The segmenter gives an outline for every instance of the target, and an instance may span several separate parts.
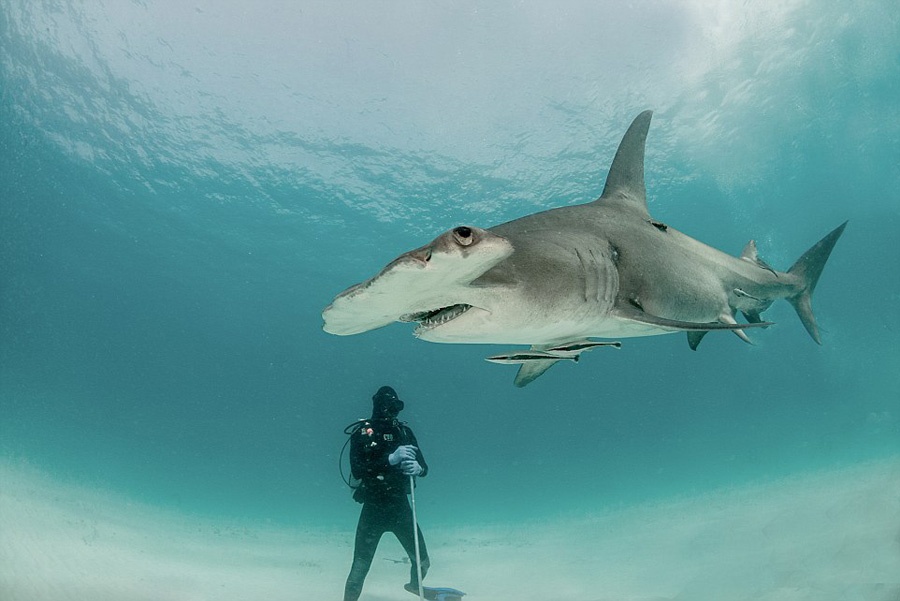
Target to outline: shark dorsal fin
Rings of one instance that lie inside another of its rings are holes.
[[[612,202],[624,204],[648,216],[644,177],[644,163],[645,143],[652,116],[652,111],[648,110],[639,114],[628,128],[621,141],[609,171],[603,193],[596,203]]]
[[[755,240],[750,240],[745,246],[740,256],[741,259],[747,260],[754,263],[758,261],[758,252]]]
[[[745,246],[740,256],[740,259],[747,261],[756,265],[761,268],[771,272],[778,278],[778,274],[774,269],[758,256],[758,252],[755,240],[750,240]]]

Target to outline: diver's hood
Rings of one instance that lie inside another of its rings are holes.
[[[373,396],[373,408],[372,419],[394,419],[404,408],[404,403],[397,395],[396,391],[391,386],[382,386]]]

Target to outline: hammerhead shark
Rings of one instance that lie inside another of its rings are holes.
[[[527,349],[487,357],[492,362],[520,365],[514,384],[524,387],[560,360],[578,360],[583,352],[599,346],[619,347],[622,343],[611,339],[686,332],[690,348],[696,350],[707,331],[730,330],[749,343],[745,329],[772,325],[760,316],[775,300],[785,299],[793,306],[814,342],[822,344],[810,301],[825,264],[847,223],[841,224],[803,254],[786,272],[778,271],[759,258],[752,239],[737,258],[721,252],[649,216],[644,181],[644,149],[652,112],[647,110],[636,117],[622,139],[611,166],[602,195],[593,202],[542,211],[486,229],[464,224],[445,232],[426,245],[398,256],[372,278],[341,292],[323,312],[325,332],[350,336],[397,322],[418,322],[414,335],[429,342],[530,345]],[[734,319],[739,311],[747,322]]]

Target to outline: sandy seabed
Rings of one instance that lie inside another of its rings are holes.
[[[464,601],[735,601],[900,601],[900,459],[896,458],[586,516],[529,523],[426,529],[433,567],[426,582],[433,586],[453,586],[469,593]],[[0,599],[7,601],[266,600],[339,601],[352,556],[353,516],[348,531],[280,529],[265,525],[213,521],[136,504],[121,496],[60,483],[25,465],[0,462]],[[360,601],[415,600],[401,588],[410,570],[397,541],[388,536],[383,540]]]

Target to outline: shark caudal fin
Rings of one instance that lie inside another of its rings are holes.
[[[788,271],[788,273],[797,276],[802,282],[802,289],[798,294],[787,299],[795,309],[807,331],[816,343],[822,344],[816,320],[812,310],[812,296],[819,278],[835,244],[845,229],[848,222],[844,222],[823,238],[800,257]]]

